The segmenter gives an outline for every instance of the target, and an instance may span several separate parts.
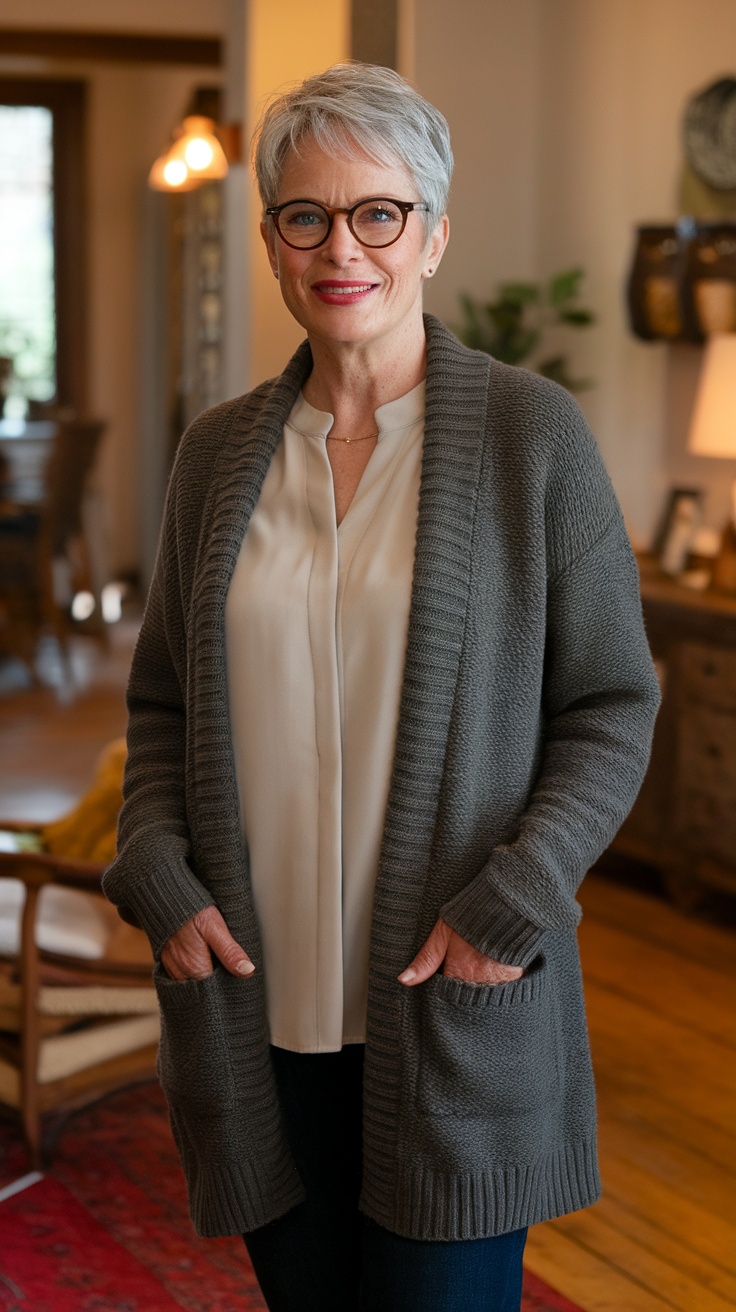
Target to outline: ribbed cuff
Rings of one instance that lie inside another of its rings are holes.
[[[103,878],[103,890],[108,898],[119,906],[124,919],[141,926],[149,938],[154,955],[158,956],[163,946],[176,930],[206,907],[213,904],[213,899],[183,860],[178,860],[170,867],[163,867],[153,875],[134,883],[127,882],[124,891],[116,887],[116,868],[114,864]]]
[[[445,922],[479,951],[503,963],[527,967],[537,955],[545,931],[524,918],[499,896],[486,873],[482,873],[441,908],[440,915]]]

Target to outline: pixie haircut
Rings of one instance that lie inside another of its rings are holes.
[[[301,141],[309,135],[326,154],[338,159],[362,154],[378,165],[406,167],[422,199],[430,208],[423,216],[429,234],[446,209],[453,164],[449,130],[445,117],[396,72],[383,66],[354,62],[338,63],[278,96],[266,107],[254,135],[253,162],[263,207],[277,204],[279,188],[287,157],[292,150],[298,154]]]

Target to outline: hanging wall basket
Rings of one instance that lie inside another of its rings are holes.
[[[690,217],[684,217],[675,224],[645,225],[638,227],[633,261],[628,283],[628,307],[632,331],[643,340],[660,340],[702,342],[712,333],[736,332],[736,221],[697,221]]]

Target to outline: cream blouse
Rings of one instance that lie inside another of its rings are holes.
[[[332,476],[325,440],[334,420],[298,396],[270,466],[236,564],[226,604],[226,646],[230,713],[242,822],[248,847],[255,908],[261,933],[271,1042],[294,1051],[336,1051],[345,1043],[364,1042],[372,903],[395,743],[407,634],[415,543],[423,431],[424,383],[374,412],[379,438],[346,515],[337,527]]]

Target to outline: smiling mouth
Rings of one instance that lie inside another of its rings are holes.
[[[313,286],[316,291],[331,295],[351,295],[371,291],[377,284],[369,283],[335,284],[331,283],[319,282]]]

